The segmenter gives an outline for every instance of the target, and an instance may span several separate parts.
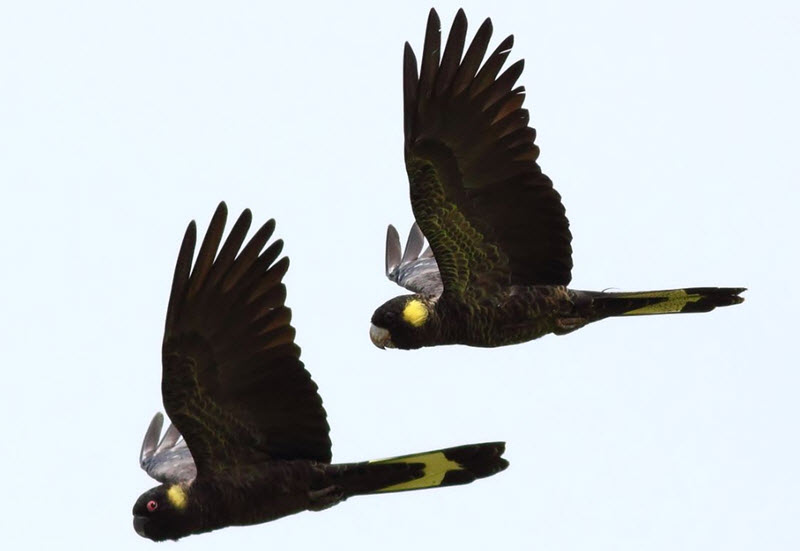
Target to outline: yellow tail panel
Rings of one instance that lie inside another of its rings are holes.
[[[665,300],[626,312],[621,315],[645,315],[656,314],[679,313],[685,308],[687,304],[696,302],[702,299],[704,295],[698,294],[690,294],[684,289],[671,291],[632,293],[619,293],[615,295],[620,298],[643,299],[652,298]]]
[[[415,463],[420,463],[424,464],[424,476],[407,482],[396,484],[382,488],[377,492],[388,492],[419,489],[440,486],[447,472],[458,470],[463,470],[463,468],[458,462],[448,459],[442,451],[430,452],[420,454],[386,459],[369,461],[370,463],[381,464],[404,463],[408,464]]]

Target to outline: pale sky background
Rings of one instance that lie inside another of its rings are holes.
[[[303,359],[320,388],[332,429],[334,461],[355,461],[489,440],[506,440],[511,468],[497,476],[458,488],[356,498],[321,514],[309,512],[255,527],[231,528],[181,541],[184,549],[349,549],[724,550],[800,548],[800,443],[798,439],[798,199],[800,10],[795,2],[437,2],[445,33],[461,4],[470,20],[470,37],[485,16],[493,17],[496,43],[511,32],[517,37],[510,60],[527,59],[522,79],[542,154],[539,161],[564,198],[574,237],[573,288],[643,290],[710,285],[750,287],[745,304],[707,314],[603,321],[571,335],[492,350],[450,346],[407,353],[374,349],[366,334],[373,309],[402,291],[382,276],[385,224],[407,231],[412,219],[402,158],[401,59],[404,40],[420,51],[430,2],[5,2],[0,5],[0,174],[4,211],[0,221],[0,331],[3,354],[0,418],[3,443],[2,547],[8,549],[144,549],[155,545],[134,533],[130,508],[139,494],[154,485],[136,463],[141,439],[153,412],[160,410],[160,344],[171,275],[185,225],[194,217],[203,231],[218,201],[227,200],[233,217],[249,206],[258,222],[274,216],[293,265],[286,279]]]

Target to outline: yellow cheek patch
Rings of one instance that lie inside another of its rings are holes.
[[[425,304],[421,301],[417,299],[410,299],[406,305],[402,313],[403,318],[406,322],[415,327],[420,327],[427,321],[428,315],[428,310]]]
[[[188,497],[185,490],[179,485],[175,484],[170,487],[167,491],[167,495],[168,499],[172,506],[176,509],[181,510],[185,509],[188,503]]]

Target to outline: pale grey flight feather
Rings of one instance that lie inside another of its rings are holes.
[[[196,476],[196,467],[190,451],[177,428],[171,424],[159,442],[164,419],[162,414],[158,411],[151,421],[144,438],[140,454],[140,466],[146,471],[149,476],[162,483],[174,483],[192,481]]]
[[[430,246],[421,254],[424,243],[424,235],[415,221],[410,231],[404,252],[402,251],[398,231],[390,224],[387,229],[385,264],[386,276],[399,285],[413,292],[427,295],[440,296],[443,290],[443,286],[438,266]]]

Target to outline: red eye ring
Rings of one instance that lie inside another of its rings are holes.
[[[147,503],[146,507],[149,512],[153,512],[158,509],[158,504],[155,500],[151,500]]]

